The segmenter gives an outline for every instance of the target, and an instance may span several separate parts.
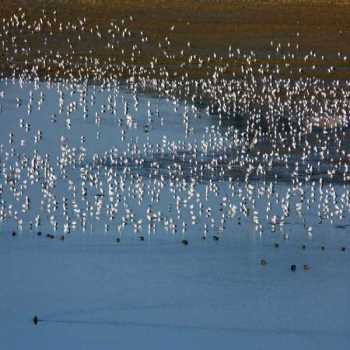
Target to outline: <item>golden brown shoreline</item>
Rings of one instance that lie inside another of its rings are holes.
[[[159,68],[165,68],[173,78],[187,73],[188,78],[201,79],[212,75],[217,65],[222,67],[228,65],[223,74],[230,78],[233,72],[239,72],[240,65],[246,62],[234,62],[227,60],[228,47],[239,48],[244,52],[254,51],[256,58],[255,66],[268,63],[267,54],[273,55],[269,63],[291,66],[281,69],[281,74],[290,77],[308,76],[337,79],[350,79],[348,64],[338,57],[338,51],[343,55],[350,54],[350,1],[285,1],[281,0],[269,1],[256,1],[232,0],[212,1],[179,0],[171,1],[151,0],[143,1],[117,0],[111,1],[97,0],[63,1],[58,5],[54,2],[31,0],[3,0],[0,4],[2,8],[0,17],[7,18],[20,6],[26,11],[29,20],[34,20],[41,15],[41,9],[45,7],[48,17],[53,9],[57,9],[57,20],[64,23],[74,22],[79,18],[86,17],[91,27],[98,25],[102,34],[107,31],[111,21],[119,21],[133,17],[133,21],[128,23],[128,27],[134,36],[142,30],[149,39],[142,47],[142,54],[132,63],[138,66],[147,66],[153,57],[157,57]],[[106,63],[111,54],[104,42],[91,37],[88,43],[71,42],[76,52],[71,58],[72,63],[80,64],[79,56],[89,55]],[[62,52],[67,51],[66,36],[70,33],[64,33],[48,43],[46,47],[42,45],[44,32],[30,38],[32,46],[32,53],[29,61],[35,60],[36,50],[41,49],[41,54],[48,54],[53,49]],[[120,43],[120,49],[125,48],[125,57],[113,52],[113,64],[119,64],[128,59],[127,54],[135,41],[135,37],[131,37]],[[187,64],[191,54],[206,58],[215,52],[217,56],[204,64],[201,68],[193,64]],[[169,55],[178,53],[184,48],[184,56],[167,59],[163,54],[165,46],[159,47],[166,36],[171,43],[167,49]],[[10,65],[6,57],[7,53],[2,53],[0,67],[2,71],[12,71],[14,64]],[[18,71],[24,68],[24,57],[17,53],[13,60]],[[296,45],[300,45],[293,60],[283,57],[283,53],[291,51]],[[305,61],[304,57],[311,51],[316,52],[320,55]],[[280,55],[275,55],[275,47],[270,46],[271,41],[276,45],[281,44]],[[332,74],[326,73],[329,66],[337,67]],[[87,47],[93,48],[92,55],[88,53]],[[188,41],[192,45],[186,50]],[[42,74],[52,74],[52,72],[42,72]],[[174,24],[175,30],[169,30]],[[21,33],[13,32],[20,37]],[[159,76],[159,70],[154,73]],[[324,60],[319,59],[323,54]],[[310,68],[315,65],[315,69]]]

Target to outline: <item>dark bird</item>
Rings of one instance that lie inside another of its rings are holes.
[[[35,315],[32,320],[35,326],[36,325],[37,325],[39,321],[38,317],[39,316]]]
[[[260,263],[262,266],[266,266],[267,265],[267,261],[265,259],[261,259]]]

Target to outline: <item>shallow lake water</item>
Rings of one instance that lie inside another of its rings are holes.
[[[1,182],[0,270],[5,288],[0,289],[0,311],[8,321],[1,322],[0,338],[7,349],[21,349],[24,341],[38,348],[60,349],[65,346],[81,349],[100,349],[103,342],[108,348],[118,343],[134,347],[146,344],[156,349],[187,347],[207,349],[217,346],[230,349],[234,343],[243,348],[261,349],[261,344],[286,349],[326,349],[336,344],[339,350],[349,346],[349,298],[350,286],[348,276],[349,252],[340,248],[349,247],[349,189],[346,183],[310,181],[306,183],[259,177],[246,180],[240,174],[246,171],[245,164],[226,173],[227,159],[242,148],[207,112],[184,102],[136,93],[124,86],[105,87],[79,84],[69,86],[62,83],[9,81],[0,83],[1,125],[0,132]],[[39,314],[39,329],[33,329],[31,316]],[[296,274],[290,271],[291,264],[296,264]]]

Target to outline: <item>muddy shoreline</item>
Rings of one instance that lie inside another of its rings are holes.
[[[98,60],[100,65],[108,64],[110,57],[114,65],[125,63],[140,68],[148,65],[155,56],[159,67],[154,68],[153,77],[160,78],[164,69],[173,80],[185,75],[189,79],[206,79],[214,74],[216,66],[224,67],[223,77],[231,78],[233,73],[239,74],[240,66],[246,64],[244,59],[227,59],[229,47],[248,54],[253,50],[255,57],[252,66],[257,67],[268,63],[272,65],[277,64],[281,66],[280,75],[295,79],[301,77],[318,77],[324,79],[348,79],[350,75],[348,64],[342,58],[350,52],[350,1],[229,1],[186,1],[180,0],[168,2],[158,0],[142,1],[130,1],[122,0],[108,1],[98,0],[94,1],[46,2],[34,0],[24,1],[1,1],[2,11],[0,17],[7,19],[21,6],[26,13],[28,22],[36,22],[44,12],[49,20],[55,10],[57,23],[52,23],[52,27],[33,34],[19,30],[16,26],[4,29],[2,39],[7,45],[14,35],[19,46],[23,38],[31,42],[31,51],[30,55],[1,50],[0,70],[9,74],[15,69],[21,71],[36,63],[39,56],[36,50],[41,50],[40,55],[51,56],[50,50],[70,54],[71,66],[55,72],[40,67],[40,75],[62,76],[69,74],[77,75],[77,67],[82,65],[82,56],[87,56],[91,59],[85,72]],[[109,38],[107,36],[111,21],[118,23],[124,20],[131,34],[118,43],[118,49],[111,51],[107,46]],[[76,39],[72,28],[65,30],[66,23],[75,23],[81,18],[86,18],[89,28],[98,26],[101,36],[100,41],[94,36],[83,38],[81,42]],[[131,48],[135,43],[139,44],[141,55],[130,62]],[[192,55],[208,60],[199,67],[197,62],[188,62]],[[149,39],[141,45],[139,35],[140,31]],[[63,23],[63,30],[57,33],[55,26],[59,23]],[[317,57],[304,58],[310,51],[317,53]],[[67,42],[68,36],[72,37],[70,44],[74,49],[74,54]],[[334,71],[327,72],[329,66],[335,67]],[[126,79],[129,73],[125,71],[121,74]],[[290,58],[288,53],[293,51],[294,57]],[[169,45],[163,40],[166,36]],[[124,49],[124,55],[119,53]],[[184,55],[179,55],[182,49]]]

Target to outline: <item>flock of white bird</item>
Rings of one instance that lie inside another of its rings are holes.
[[[43,11],[36,21],[29,21],[24,10],[20,8],[11,18],[3,19],[0,30],[0,44],[4,62],[13,72],[2,72],[0,83],[0,120],[3,129],[8,122],[8,86],[17,86],[13,115],[19,115],[6,137],[0,139],[0,222],[4,225],[14,223],[13,233],[34,231],[53,239],[77,231],[97,231],[102,224],[105,231],[113,232],[119,242],[124,232],[129,231],[141,239],[165,232],[178,236],[187,245],[191,232],[197,232],[199,238],[213,237],[215,241],[235,232],[244,222],[260,235],[267,231],[281,232],[286,240],[293,231],[293,225],[286,229],[285,224],[301,222],[306,238],[311,239],[317,225],[326,223],[346,227],[350,208],[349,135],[350,81],[304,77],[287,77],[280,72],[289,66],[299,49],[297,44],[285,47],[273,42],[264,64],[258,64],[254,52],[244,53],[233,45],[228,48],[226,56],[240,71],[227,77],[227,64],[221,64],[223,57],[215,53],[202,57],[183,54],[192,49],[189,41],[180,52],[173,53],[170,38],[177,26],[171,26],[158,46],[163,56],[168,59],[186,57],[177,73],[167,71],[154,56],[146,66],[135,65],[149,41],[145,34],[131,31],[127,26],[135,20],[131,17],[118,22],[112,20],[107,31],[91,26],[86,18],[78,18],[75,23],[60,23],[55,14]],[[110,55],[103,63],[93,56],[93,46],[85,51],[75,51],[74,43],[80,42],[88,44],[91,37],[110,51]],[[214,74],[197,80],[188,78],[186,69],[195,66],[203,69],[213,60],[217,63]],[[41,50],[31,52],[31,42],[40,31],[45,35]],[[325,58],[311,51],[304,56],[304,62]],[[17,57],[25,57],[25,70],[16,65]],[[50,42],[57,42],[57,49],[45,49]],[[347,61],[347,57],[338,52],[338,60]],[[286,64],[272,63],[275,56]],[[123,49],[125,42],[131,43],[128,51]],[[331,75],[335,68],[330,66],[326,70]],[[64,40],[67,47],[59,52]],[[73,57],[80,56],[79,64]]]

